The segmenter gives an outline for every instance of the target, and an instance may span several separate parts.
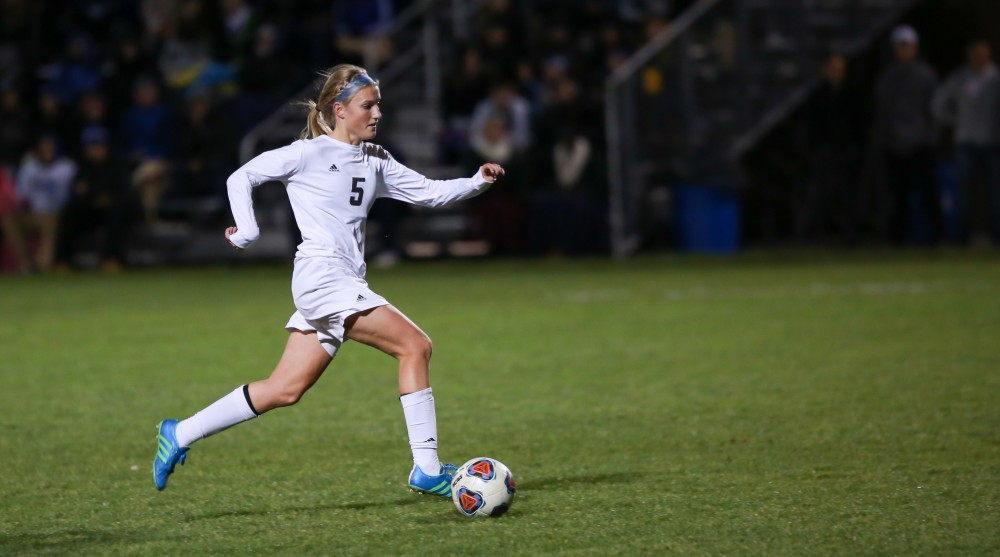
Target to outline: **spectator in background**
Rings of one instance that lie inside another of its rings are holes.
[[[168,182],[168,166],[167,161],[173,136],[171,126],[171,111],[160,97],[160,88],[155,79],[149,76],[143,76],[138,79],[134,87],[133,104],[126,110],[121,121],[119,134],[126,157],[133,169],[132,182],[139,194],[146,223],[156,222],[159,200],[167,188]]]
[[[622,49],[617,50],[612,50],[607,53],[603,61],[603,70],[602,79],[606,78],[612,74],[627,61],[630,55],[627,50]]]
[[[515,146],[513,137],[508,127],[506,115],[498,111],[487,115],[481,127],[471,134],[470,141],[471,151],[477,162],[484,160],[496,161],[507,169],[511,168],[511,161],[518,152]],[[476,169],[483,163],[468,165]]]
[[[19,45],[10,40],[11,36],[6,24],[11,11],[3,11],[4,18],[0,18],[0,88],[11,86],[22,81],[26,78],[25,73],[27,69],[25,57],[23,51],[23,45]]]
[[[81,240],[87,233],[100,232],[99,256],[102,270],[109,273],[117,273],[125,262],[125,242],[135,206],[126,171],[121,162],[112,157],[108,129],[92,124],[81,132],[81,143],[83,147],[82,159],[60,219],[56,257],[57,264],[62,270],[71,268]]]
[[[32,143],[41,134],[54,137],[60,145],[64,145],[68,142],[73,130],[73,118],[64,107],[60,104],[59,97],[53,86],[47,85],[42,88],[37,99],[38,113],[36,121],[36,134],[32,139]]]
[[[547,153],[549,158],[548,166],[555,181],[546,182],[551,185],[536,192],[532,199],[531,206],[529,235],[533,255],[565,255],[576,256],[591,253],[602,243],[604,213],[599,191],[602,181],[602,170],[598,168],[596,151],[590,140],[582,130],[571,123],[561,126],[558,140]]]
[[[599,67],[599,60],[603,55],[597,51],[602,49],[600,34],[603,26],[608,23],[614,23],[614,16],[608,11],[610,6],[601,0],[581,0],[578,9],[570,11],[566,14],[569,27],[574,30],[576,37],[575,49],[579,55],[583,57],[584,68],[589,69],[593,68],[587,63],[596,62]]]
[[[934,174],[934,146],[936,142],[936,133],[931,110],[931,103],[937,83],[936,73],[928,64],[918,58],[918,35],[911,26],[898,26],[891,33],[894,60],[878,77],[876,86],[875,143],[884,158],[890,199],[888,226],[891,240],[899,246],[916,240],[916,231],[921,220],[929,223],[931,240],[935,241],[940,238],[942,214]],[[919,208],[917,212],[910,212],[911,201]]]
[[[38,140],[35,151],[18,171],[16,187],[17,197],[27,210],[27,214],[15,214],[16,224],[20,229],[20,237],[26,240],[30,234],[38,234],[38,248],[30,261],[22,261],[22,266],[33,266],[36,270],[44,272],[50,270],[53,264],[60,213],[68,198],[72,181],[76,172],[76,165],[72,160],[60,155],[58,141],[54,135],[44,135]]]
[[[105,89],[108,99],[115,99],[119,102],[113,102],[108,106],[110,119],[115,122],[119,118],[126,103],[120,101],[132,98],[134,85],[141,76],[155,76],[158,70],[154,61],[142,47],[138,33],[128,29],[124,29],[116,33],[113,42],[112,52],[107,65],[105,84]]]
[[[933,105],[935,115],[941,123],[954,130],[955,155],[958,183],[954,209],[956,213],[958,241],[968,241],[970,216],[969,200],[973,195],[973,183],[978,172],[982,174],[986,185],[986,197],[991,200],[992,240],[1000,244],[1000,74],[992,61],[990,45],[986,40],[975,40],[967,46],[967,64],[953,72],[935,93]]]
[[[441,140],[441,159],[445,162],[457,162],[468,148],[471,117],[477,104],[489,94],[490,75],[487,71],[479,53],[474,47],[465,47],[457,66],[451,69],[444,75],[442,109],[445,124]]]
[[[592,140],[595,134],[593,129],[589,129],[585,123],[591,120],[585,116],[594,110],[586,104],[586,100],[582,98],[579,85],[570,77],[563,75],[557,79],[547,83],[546,103],[540,107],[534,121],[534,132],[533,136],[540,147],[539,153],[543,159],[534,165],[539,168],[549,168],[551,152],[557,143],[565,139],[567,128],[571,128],[573,135],[583,134]],[[543,178],[551,182],[553,178],[551,173]]]
[[[70,134],[71,142],[67,150],[74,158],[79,159],[83,154],[83,146],[82,139],[84,130],[92,126],[107,128],[111,126],[112,122],[108,112],[106,99],[100,90],[96,89],[84,93],[79,102],[73,120],[72,130]]]
[[[518,61],[521,59],[517,47],[513,44],[507,29],[500,24],[492,23],[481,30],[476,47],[484,60],[488,60],[496,75],[501,76],[512,76],[516,74]]]
[[[240,93],[236,102],[239,108],[240,118],[234,122],[241,134],[246,133],[254,125],[282,104],[292,92],[289,87],[296,82],[295,65],[288,62],[281,54],[277,27],[270,24],[263,24],[257,30],[253,49],[245,58],[238,71],[237,77]]]
[[[304,68],[316,68],[323,67],[338,56],[334,49],[335,39],[331,25],[335,14],[331,14],[331,0],[298,0],[293,7],[283,3],[278,5],[292,13],[290,17],[293,21],[288,26],[284,26],[292,43],[298,59]]]
[[[55,65],[50,82],[52,89],[58,96],[60,105],[64,107],[74,107],[82,94],[97,88],[101,85],[101,56],[98,48],[89,37],[81,33],[76,33],[70,38],[67,46],[65,58]]]
[[[133,0],[75,0],[71,2],[63,2],[57,3],[60,16],[72,27],[80,30],[97,43],[107,45],[108,40],[115,31],[116,27],[128,20],[137,20],[139,15],[140,2]]]
[[[167,35],[162,44],[158,64],[168,90],[180,99],[188,86],[195,89],[216,88],[225,93],[232,94],[235,88],[235,70],[224,61],[228,55],[228,47],[224,28],[214,3],[200,0],[180,0],[175,27],[167,27]]]
[[[259,16],[247,0],[220,0],[226,31],[226,39],[228,43],[228,50],[233,62],[237,67],[241,67],[254,52],[258,38],[258,29],[261,24]]]
[[[525,98],[533,109],[537,107],[544,95],[545,89],[545,85],[542,79],[538,74],[538,69],[534,60],[530,59],[523,59],[518,61],[517,66],[517,77],[516,77],[518,93]]]
[[[173,180],[170,195],[185,197],[195,197],[216,200],[221,208],[227,206],[226,183],[227,170],[236,162],[235,154],[230,151],[234,141],[228,132],[230,128],[222,113],[215,110],[209,90],[189,93],[177,131],[173,150],[174,160]]]
[[[554,81],[558,81],[565,77],[571,76],[575,78],[578,74],[579,63],[577,59],[578,49],[573,41],[574,35],[565,23],[557,19],[546,24],[540,41],[539,49],[541,53],[540,59],[544,61],[541,67],[541,78],[544,85],[548,86]],[[539,102],[543,105],[546,101],[543,91]]]
[[[531,108],[527,100],[519,95],[514,84],[508,81],[500,81],[491,87],[490,96],[478,102],[470,123],[469,134],[470,138],[483,134],[487,119],[498,114],[506,120],[509,129],[514,150],[521,151],[528,149],[531,144]]]
[[[847,62],[843,55],[832,52],[823,62],[821,69],[821,85],[805,109],[802,134],[808,150],[810,173],[799,201],[799,210],[796,216],[796,234],[800,240],[830,240],[837,238],[852,243],[858,239],[860,195],[859,189],[861,158],[863,151],[865,114],[861,95],[847,84]]]
[[[614,68],[627,58],[628,46],[624,38],[621,27],[613,21],[606,21],[600,25],[596,37],[596,44],[589,50],[585,65],[591,73],[588,77],[593,83],[603,86],[604,81]]]
[[[570,61],[565,55],[559,54],[547,57],[542,65],[542,71],[540,89],[536,98],[536,105],[539,110],[544,110],[550,105],[555,103],[554,96],[558,95],[559,89],[563,87],[566,82],[570,81]]]
[[[332,12],[331,16],[335,30],[337,48],[342,55],[369,68],[377,68],[392,55],[392,43],[385,33],[393,17],[392,1],[388,0],[338,0],[332,3]]]
[[[31,112],[23,103],[20,90],[12,83],[1,88],[0,93],[0,166],[6,166],[13,169],[19,165],[24,154],[30,147],[32,141],[33,127]]]
[[[471,46],[464,49],[458,65],[447,73],[444,78],[443,92],[444,98],[442,103],[445,117],[448,121],[457,118],[467,121],[474,111],[478,102],[489,95],[489,84],[493,76],[488,71],[478,50]]]
[[[470,148],[464,165],[466,170],[479,168],[486,161],[496,162],[505,168],[512,179],[505,186],[483,194],[470,201],[472,212],[476,215],[483,237],[490,243],[493,253],[499,255],[512,255],[522,252],[521,230],[524,219],[524,200],[521,192],[529,172],[524,153],[518,149],[509,125],[509,118],[505,112],[498,110],[485,115],[481,125],[470,135]]]
[[[175,25],[179,1],[177,0],[141,0],[141,10],[142,28],[144,29],[146,36],[154,41],[162,41],[171,32],[171,28]]]
[[[489,0],[484,7],[473,15],[471,22],[472,29],[479,30],[494,26],[502,28],[515,49],[520,53],[521,42],[526,38],[523,33],[518,32],[524,27],[521,18],[512,9],[510,0]]]
[[[0,163],[0,238],[4,239],[4,244],[0,244],[0,248],[5,244],[15,259],[18,267],[18,271],[24,274],[31,273],[32,267],[23,235],[21,230],[22,226],[21,203],[17,196],[15,181],[11,166]],[[4,258],[0,257],[0,268],[4,265]],[[0,249],[1,257],[4,251]]]
[[[584,255],[601,243],[600,234],[603,221],[599,189],[603,182],[605,174],[598,163],[599,155],[594,139],[595,133],[588,115],[593,112],[582,97],[579,84],[566,74],[558,74],[548,85],[547,104],[541,109],[535,122],[536,157],[530,166],[536,170],[533,181],[541,186],[530,191],[529,233],[532,254]]]

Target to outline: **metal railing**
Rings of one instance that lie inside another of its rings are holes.
[[[823,55],[832,48],[850,57],[863,51],[907,10],[921,0],[699,0],[627,60],[607,79],[605,91],[611,249],[616,258],[634,253],[643,243],[644,215],[655,197],[649,190],[668,190],[673,184],[737,188],[743,179],[742,158],[772,129],[802,104],[818,83],[818,68]]]
[[[635,152],[641,139],[635,135],[635,108],[626,89],[635,86],[634,78],[641,69],[685,32],[721,0],[700,0],[641,48],[610,75],[605,84],[605,109],[609,182],[609,219],[612,254],[617,257],[623,257],[635,251],[640,243],[639,233],[635,228],[639,206],[638,189],[625,186],[628,181],[643,180],[644,168],[626,160],[626,154]]]

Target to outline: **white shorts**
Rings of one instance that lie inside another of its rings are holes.
[[[344,340],[344,324],[349,317],[357,313],[388,304],[386,299],[372,291],[364,279],[338,265],[338,261],[332,258],[309,257],[296,259],[292,279],[293,300],[297,310],[291,317],[284,328],[289,331],[316,332],[318,340],[332,357]]]

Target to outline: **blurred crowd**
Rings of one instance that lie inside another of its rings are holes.
[[[241,136],[334,61],[375,66],[391,55],[393,46],[379,33],[407,3],[384,0],[141,0],[83,0],[72,2],[6,0],[0,31],[0,93],[0,220],[9,258],[24,272],[71,269],[82,242],[98,252],[102,267],[111,272],[123,266],[130,232],[156,222],[173,209],[226,211],[225,177],[238,163],[235,150]],[[496,254],[585,253],[601,250],[606,236],[601,104],[603,79],[690,0],[587,0],[568,11],[563,1],[533,1],[529,9],[508,0],[490,0],[471,16],[467,42],[447,49],[442,105],[446,128],[440,142],[440,162],[472,168],[489,159],[508,166],[509,183],[475,202],[472,210],[491,217],[479,219]]]
[[[100,266],[112,273],[126,263],[125,253],[130,233],[143,225],[155,223],[171,210],[225,213],[225,178],[237,165],[238,139],[335,60],[363,63],[374,55],[365,37],[391,21],[395,7],[389,0],[324,0],[262,1],[240,0],[4,0],[0,20],[0,218],[6,266],[26,272],[71,269],[82,244],[99,254]]]
[[[74,1],[4,0],[0,28],[0,220],[6,265],[25,272],[72,269],[83,244],[109,272],[127,263],[126,249],[133,230],[156,223],[172,210],[226,218],[225,176],[236,167],[238,139],[334,61],[376,66],[392,56],[392,44],[380,33],[408,3],[396,0],[80,0]],[[465,42],[445,48],[441,106],[444,129],[439,142],[439,161],[470,173],[486,160],[508,167],[506,183],[473,200],[469,206],[494,253],[522,255],[583,254],[607,251],[607,179],[603,100],[605,79],[693,0],[580,0],[569,9],[563,0],[532,1],[488,0],[470,16]],[[970,41],[964,66],[941,78],[921,57],[916,30],[902,25],[891,33],[893,60],[881,69],[871,92],[847,80],[849,60],[833,53],[821,64],[822,85],[802,112],[800,131],[810,176],[796,194],[795,235],[809,240],[861,238],[866,226],[865,174],[875,166],[883,173],[885,217],[876,219],[884,237],[898,244],[945,241],[964,245],[988,227],[994,241],[1000,241],[1000,82],[987,40]]]
[[[531,2],[531,10],[520,9],[518,3],[507,0],[489,0],[472,25],[472,41],[457,46],[454,65],[445,72],[443,107],[445,130],[441,148],[443,161],[465,165],[467,173],[486,160],[498,162],[509,168],[505,186],[491,190],[473,202],[496,254],[544,255],[555,254],[578,255],[607,251],[607,172],[605,167],[604,88],[607,77],[691,2],[656,0],[617,1],[585,0],[571,4],[557,0]]]
[[[809,166],[807,179],[799,194],[795,225],[797,237],[808,242],[835,240],[854,244],[870,234],[891,245],[1000,244],[1000,76],[993,61],[990,41],[980,37],[967,41],[964,61],[955,61],[958,67],[942,76],[921,56],[919,32],[907,25],[899,25],[890,34],[891,59],[879,69],[870,91],[857,87],[848,78],[848,60],[840,54],[830,54],[823,63],[821,85],[804,112],[801,122],[801,142]],[[883,187],[865,187],[875,183]]]

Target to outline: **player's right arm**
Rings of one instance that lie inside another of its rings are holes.
[[[249,161],[231,174],[227,181],[227,187],[230,204],[236,226],[227,228],[224,235],[235,248],[245,249],[259,238],[259,230],[254,213],[252,197],[253,188],[270,181],[280,181],[284,183],[300,168],[303,144],[299,140],[290,145],[262,153]]]

